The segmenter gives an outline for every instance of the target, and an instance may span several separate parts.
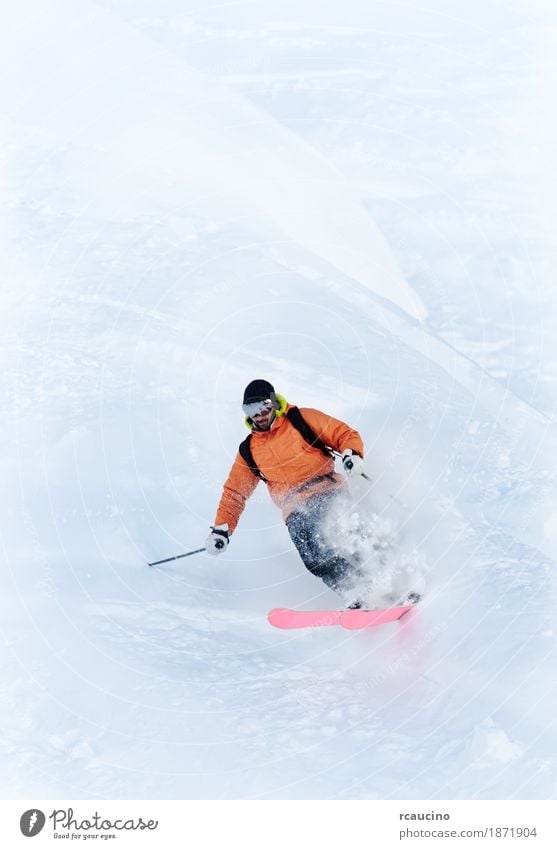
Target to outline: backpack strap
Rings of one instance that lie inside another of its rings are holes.
[[[294,406],[287,411],[286,416],[305,441],[311,446],[319,450],[329,458],[333,456],[332,451],[321,439],[315,432],[304,418],[298,407]]]
[[[265,482],[267,481],[265,477],[255,462],[251,449],[250,441],[251,443],[252,434],[250,434],[239,444],[239,452],[253,474]]]
[[[291,424],[300,434],[306,443],[312,447],[320,451],[326,456],[330,458],[333,456],[332,450],[325,444],[315,432],[304,418],[298,407],[293,406],[287,411],[286,415]],[[267,482],[267,480],[255,462],[251,449],[251,443],[252,434],[250,434],[239,444],[239,453],[253,474],[265,482]]]

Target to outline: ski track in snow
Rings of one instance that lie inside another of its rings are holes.
[[[20,31],[12,46],[37,46],[36,62],[4,93],[6,139],[0,159],[3,365],[0,388],[7,412],[1,466],[5,587],[1,602],[5,675],[0,690],[5,798],[551,798],[557,791],[555,704],[555,607],[554,370],[551,201],[542,173],[554,151],[531,111],[549,103],[548,82],[552,41],[521,13],[478,4],[476,21],[456,0],[453,18],[431,8],[401,16],[374,4],[354,5],[359,26],[347,26],[327,9],[284,4],[280,22],[266,2],[250,6],[245,23],[228,9],[142,1],[132,7],[115,0],[84,6],[81,20],[64,0],[52,4],[47,22],[31,0],[9,22]],[[265,621],[271,606],[318,608],[336,605],[335,596],[305,573],[261,484],[224,558],[196,557],[148,570],[146,560],[196,547],[205,535],[243,427],[237,399],[249,378],[267,375],[293,403],[324,408],[362,430],[373,487],[351,483],[355,511],[372,510],[396,524],[399,552],[427,562],[427,594],[419,608],[400,623],[361,633],[336,628],[279,633]],[[94,62],[102,32],[105,52],[102,70]],[[86,29],[89,47],[79,58],[75,48]],[[6,42],[3,59],[13,71],[14,53]],[[55,49],[60,62],[41,75]],[[518,162],[529,189],[514,179]]]

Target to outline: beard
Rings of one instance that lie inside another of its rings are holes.
[[[254,429],[258,431],[266,431],[270,429],[276,418],[276,411],[273,411],[269,417],[264,424],[258,424],[253,422]]]

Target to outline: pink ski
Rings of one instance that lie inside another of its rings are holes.
[[[366,610],[362,609],[348,610],[325,610],[299,611],[286,608],[275,608],[268,613],[268,622],[275,627],[282,629],[290,629],[339,625],[350,630],[356,630],[398,620],[415,605],[411,605],[382,610]]]
[[[340,624],[340,617],[344,611],[326,610],[298,611],[286,608],[275,608],[268,613],[268,622],[275,627],[282,629],[289,629],[313,627],[319,627]]]
[[[358,609],[342,611],[339,624],[344,628],[351,630],[356,630],[399,620],[403,616],[415,606],[410,605],[380,610],[372,610]]]

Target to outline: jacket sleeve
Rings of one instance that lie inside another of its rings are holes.
[[[307,408],[300,408],[302,415],[318,436],[329,446],[340,453],[350,449],[363,458],[364,454],[364,445],[360,434],[342,421],[337,419],[318,410]]]
[[[259,478],[251,472],[246,463],[238,452],[227,479],[224,485],[214,524],[219,525],[227,522],[230,534],[235,530],[246,503],[258,484]]]

